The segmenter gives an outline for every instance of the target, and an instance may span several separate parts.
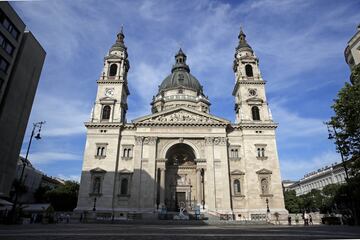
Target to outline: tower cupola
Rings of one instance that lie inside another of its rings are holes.
[[[127,48],[125,45],[124,40],[125,36],[123,32],[123,27],[121,27],[121,29],[119,33],[117,34],[117,38],[115,43],[112,46],[109,51],[109,53],[111,53],[117,51],[126,52]]]
[[[246,40],[246,36],[244,32],[243,31],[242,27],[240,27],[240,32],[238,36],[239,42],[238,46],[237,46],[236,50],[241,51],[248,51],[253,52],[252,48],[251,47],[247,42]]]

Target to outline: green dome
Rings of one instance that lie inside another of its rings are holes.
[[[202,93],[203,88],[202,87],[197,79],[191,74],[190,73],[190,69],[188,65],[186,63],[186,55],[182,52],[181,48],[178,53],[177,53],[175,57],[176,61],[175,65],[173,65],[172,69],[172,73],[165,78],[159,87],[159,91],[167,90],[171,89],[180,88],[186,88],[198,92]]]

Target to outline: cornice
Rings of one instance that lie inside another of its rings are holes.
[[[178,122],[179,123],[173,122],[167,122],[163,123],[159,122],[153,122],[151,123],[147,122],[145,123],[134,123],[135,126],[147,126],[151,127],[151,126],[170,127],[179,127],[177,126],[190,127],[194,126],[203,127],[225,127],[229,124],[225,123],[195,123],[197,122],[192,123],[188,123]]]
[[[124,124],[122,123],[106,122],[107,123],[103,122],[95,122],[97,123],[91,122],[86,122],[84,123],[85,127],[90,128],[119,128],[124,126]]]
[[[106,85],[107,84],[123,84],[125,88],[127,95],[130,95],[130,92],[128,88],[127,81],[123,80],[112,80],[114,79],[109,80],[105,80],[99,79],[101,80],[97,80],[97,82],[99,85],[102,84]]]
[[[244,84],[245,85],[265,85],[266,83],[266,81],[264,80],[237,80],[237,81],[234,87],[232,94],[234,97],[236,94],[236,92],[239,86],[240,85]]]
[[[271,123],[243,123],[233,124],[230,126],[234,129],[276,129],[278,125],[277,123],[273,122]]]

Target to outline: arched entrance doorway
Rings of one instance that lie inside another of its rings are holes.
[[[197,191],[197,183],[195,155],[194,150],[189,145],[182,143],[178,143],[169,148],[166,154],[166,160],[167,158],[166,166],[165,189],[165,204],[169,210],[177,211],[180,206],[184,206],[189,209],[197,203],[196,195]]]

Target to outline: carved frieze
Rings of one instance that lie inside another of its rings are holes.
[[[205,137],[205,145],[226,145],[227,143],[227,138],[225,137]]]
[[[148,119],[147,122],[151,122],[170,123],[220,123],[220,121],[218,121],[209,117],[205,116],[198,115],[192,114],[186,111],[182,110],[168,115],[161,115],[151,119]]]

